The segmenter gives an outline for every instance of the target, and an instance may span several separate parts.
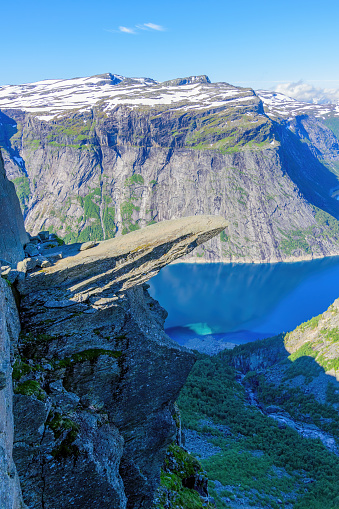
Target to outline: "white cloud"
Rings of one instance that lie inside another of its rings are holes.
[[[144,26],[152,30],[161,31],[165,31],[165,28],[163,26],[152,23],[144,23]]]
[[[119,31],[125,33],[134,34],[136,33],[134,29],[132,28],[127,27],[123,26],[119,26]]]
[[[310,103],[318,104],[322,104],[335,103],[339,102],[339,89],[321,88],[308,84],[302,81],[297,82],[280,83],[273,88],[276,91],[298,100]]]
[[[167,30],[163,26],[152,23],[143,23],[132,28],[123,26],[119,26],[118,30],[113,29],[109,30],[106,29],[104,30],[113,33],[123,33],[134,34],[139,33],[137,32],[141,30],[146,31],[163,31]]]

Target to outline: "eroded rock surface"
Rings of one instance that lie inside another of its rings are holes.
[[[0,278],[0,505],[1,509],[19,509],[23,507],[18,476],[12,456],[14,427],[12,407],[12,369],[11,364],[20,329],[19,319],[12,292],[6,282]]]
[[[2,260],[15,264],[24,257],[23,246],[29,240],[24,227],[24,223],[18,199],[16,195],[14,184],[7,179],[4,167],[3,159],[0,150],[0,265]]]
[[[223,218],[216,216],[202,216],[161,223],[82,251],[80,245],[64,246],[62,259],[46,269],[33,268],[18,286],[22,295],[21,308],[22,331],[18,348],[19,352],[14,369],[15,392],[14,411],[16,426],[14,456],[20,477],[25,502],[31,509],[88,508],[127,509],[147,508],[151,506],[166,448],[175,436],[174,403],[194,362],[193,354],[168,338],[163,329],[166,312],[149,296],[145,282],[162,267],[223,230],[228,225]]]
[[[11,362],[12,363],[20,329],[19,318],[10,283],[0,278],[0,505],[1,509],[18,509],[23,507],[18,477],[12,457],[13,439],[12,382],[11,376],[12,372]],[[13,184],[7,180],[4,168],[1,152],[0,153],[0,266],[8,266],[8,272],[11,266],[15,264],[24,257],[23,244],[27,238],[18,200]]]

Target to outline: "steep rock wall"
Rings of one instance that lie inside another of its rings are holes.
[[[4,166],[2,155],[0,150],[0,238],[0,258],[10,263],[15,264],[24,257],[23,249],[23,245],[29,241],[26,233],[18,199],[16,194],[14,185],[7,179]]]
[[[305,116],[289,124],[286,120],[273,121],[264,114],[261,102],[253,92],[251,97],[223,108],[203,108],[190,111],[183,106],[174,111],[165,107],[137,107],[119,106],[107,111],[104,104],[85,112],[78,112],[49,121],[41,120],[35,115],[16,110],[5,110],[2,116],[7,173],[16,184],[24,211],[27,228],[34,233],[42,228],[57,232],[68,241],[100,240],[140,228],[155,221],[197,214],[220,214],[229,219],[228,230],[195,252],[196,259],[212,261],[264,262],[308,258],[338,254],[339,227],[335,217],[339,217],[339,202],[331,196],[338,183],[333,169],[339,160],[339,145],[333,133],[317,120]]]
[[[339,159],[338,139],[319,120],[304,116],[289,123],[283,119],[273,121],[264,113],[261,101],[252,91],[252,96],[227,107],[188,110],[183,106],[173,111],[165,107],[137,107],[119,106],[107,111],[104,104],[85,112],[73,112],[49,121],[41,120],[35,115],[16,110],[5,110],[2,114],[2,142],[6,149],[6,168],[21,197],[27,228],[35,234],[41,228],[56,232],[68,241],[100,240],[140,228],[155,221],[197,214],[220,214],[229,219],[229,230],[194,252],[197,259],[212,261],[266,262],[326,256],[338,253],[339,227],[335,217],[339,217],[339,203],[331,194],[338,184],[334,171]]]
[[[12,292],[5,281],[0,278],[0,507],[3,509],[20,509],[24,507],[22,502],[21,493],[18,476],[12,455],[14,428],[12,404],[12,370],[11,363],[12,363],[20,329],[19,319]]]
[[[19,509],[23,507],[19,482],[17,472],[12,457],[14,426],[12,403],[12,366],[20,329],[18,313],[12,291],[7,282],[0,278],[0,505],[2,509]],[[2,157],[0,152],[0,263],[2,259],[14,265],[23,258],[23,243],[27,240],[18,199],[13,184],[8,181],[5,174]]]
[[[221,232],[228,225],[222,217],[202,216],[160,223],[122,237],[105,241],[94,247],[75,245],[54,248],[48,256],[55,264],[43,269],[27,266],[25,279],[21,278],[18,287],[21,294],[21,320],[22,326],[13,376],[15,396],[14,401],[15,431],[14,458],[18,469],[25,502],[32,509],[94,508],[138,509],[151,507],[154,493],[159,483],[160,469],[167,447],[175,437],[177,430],[173,417],[175,413],[174,403],[194,362],[194,354],[170,339],[164,332],[164,322],[167,313],[149,295],[144,283],[165,265]]]

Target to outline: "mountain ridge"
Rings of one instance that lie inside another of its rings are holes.
[[[27,95],[21,97],[22,87],[0,89],[0,144],[3,149],[7,174],[16,186],[24,213],[27,229],[34,233],[43,228],[57,233],[68,241],[102,240],[140,228],[154,221],[198,214],[220,214],[230,219],[228,230],[193,254],[194,259],[202,261],[271,262],[308,259],[339,254],[339,204],[337,199],[339,166],[339,142],[335,135],[336,116],[321,119],[305,114],[304,109],[294,116],[269,115],[263,100],[251,89],[235,87],[226,83],[210,83],[206,76],[185,78],[163,83],[148,82],[147,78],[129,79],[117,75],[99,75],[94,77],[62,81],[63,85],[54,96],[56,79],[31,90],[24,85]],[[113,85],[99,84],[116,76],[118,83]],[[14,93],[10,101],[6,95],[9,89]],[[325,123],[332,122],[332,131]],[[94,83],[85,85],[88,78]]]

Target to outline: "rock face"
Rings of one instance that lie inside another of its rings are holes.
[[[0,508],[5,509],[19,509],[23,507],[18,477],[12,456],[14,428],[12,406],[12,364],[17,344],[20,327],[17,309],[11,289],[6,281],[0,278]],[[2,157],[0,152],[0,262],[2,266],[1,259],[14,265],[24,257],[23,244],[26,240],[26,234],[18,200],[13,184],[8,181],[5,174]]]
[[[168,338],[163,329],[166,312],[149,296],[145,282],[163,266],[224,230],[227,224],[221,217],[196,217],[156,224],[123,237],[106,241],[80,252],[81,245],[59,247],[63,257],[50,267],[28,270],[24,281],[20,282],[22,331],[13,375],[15,396],[14,400],[15,436],[14,458],[18,469],[25,502],[32,509],[90,508],[125,509],[150,508],[166,449],[176,435],[174,402],[194,362],[193,354]]]
[[[11,375],[12,371],[11,364],[13,360],[15,348],[17,343],[20,327],[18,315],[12,292],[6,282],[0,278],[0,505],[1,509],[19,509],[24,507],[22,500],[18,476],[12,456],[14,427],[12,405],[12,379]]]
[[[84,245],[80,246],[80,253],[72,256],[77,250],[77,244],[60,250],[65,258],[58,262],[55,266],[48,268],[41,272],[31,274],[19,287],[21,294],[44,289],[47,296],[49,291],[56,295],[56,286],[67,289],[68,293],[64,295],[63,305],[52,304],[52,299],[44,304],[48,307],[67,307],[66,296],[71,298],[76,302],[87,302],[91,296],[91,303],[107,295],[111,297],[119,291],[123,291],[134,286],[142,284],[158,273],[162,267],[182,256],[187,254],[195,248],[224,230],[228,224],[221,216],[195,216],[180,219],[165,221],[150,226],[142,230],[134,231],[128,235],[104,241],[89,249],[82,250]]]
[[[1,88],[0,93],[1,120],[0,141],[4,148],[6,171],[15,184],[20,197],[27,229],[36,234],[41,228],[56,232],[70,242],[108,239],[159,221],[199,214],[220,214],[230,220],[228,230],[193,252],[197,259],[252,262],[304,259],[339,254],[339,203],[335,195],[338,184],[336,170],[339,160],[339,143],[333,132],[326,125],[334,128],[338,119],[335,108],[312,105],[311,109],[295,101],[231,86],[226,83],[210,83],[206,77],[193,77],[160,83],[145,79],[133,80],[108,74],[94,77]]]
[[[23,246],[28,240],[19,203],[13,183],[9,182],[6,176],[2,156],[0,151],[0,236],[0,259],[15,264],[24,257]]]
[[[285,338],[285,345],[286,349],[294,360],[298,359],[302,356],[307,356],[315,359],[318,364],[323,367],[326,373],[333,376],[339,381],[339,363],[338,359],[339,355],[338,347],[339,333],[339,299],[337,299],[325,312],[300,325],[293,331],[287,334]]]

